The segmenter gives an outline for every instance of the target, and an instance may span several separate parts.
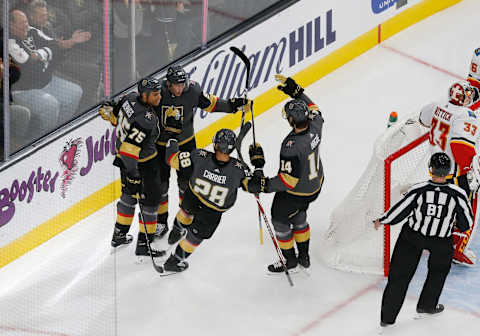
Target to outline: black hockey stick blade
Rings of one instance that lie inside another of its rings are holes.
[[[245,65],[246,69],[246,89],[248,92],[248,87],[250,75],[250,71],[251,67],[250,61],[246,55],[239,49],[236,47],[232,46],[231,48],[230,46],[230,50],[240,58]]]
[[[241,153],[241,149],[242,143],[244,138],[251,128],[252,125],[250,121],[248,121],[241,126],[240,131],[237,137],[237,139],[235,145],[235,149],[237,150],[237,154],[240,161],[245,164]]]

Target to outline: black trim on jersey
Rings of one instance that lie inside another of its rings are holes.
[[[463,137],[452,137],[451,140],[461,140],[469,143],[475,146],[475,142],[474,142]]]

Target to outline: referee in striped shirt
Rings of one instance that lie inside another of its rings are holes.
[[[428,274],[418,301],[416,311],[420,314],[436,314],[444,311],[444,306],[438,303],[445,281],[450,269],[454,251],[452,233],[454,225],[462,232],[469,229],[473,222],[473,215],[470,203],[464,190],[453,184],[447,183],[446,178],[451,166],[451,159],[444,153],[434,153],[430,159],[429,167],[432,179],[426,182],[417,184],[410,188],[408,192],[379,219],[375,220],[375,230],[382,224],[404,224],[393,251],[387,285],[383,293],[381,311],[381,326],[386,327],[394,323],[404,301],[409,284],[415,272],[424,248],[431,253],[428,260]]]

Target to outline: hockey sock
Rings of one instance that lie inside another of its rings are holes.
[[[119,230],[118,231],[125,234],[128,233],[129,229],[130,229],[130,225],[124,225],[117,222],[115,224],[115,228]]]
[[[136,201],[136,200],[128,196],[124,195],[122,195],[120,200],[118,201],[117,206],[117,215],[116,222],[121,225],[128,226],[132,224],[135,211]]]
[[[174,223],[174,225],[178,225],[182,227],[185,227],[191,224],[193,220],[194,216],[189,214],[181,208],[178,210]]]
[[[147,233],[149,234],[153,234],[156,232],[157,218],[156,213],[157,215],[156,207],[148,206],[143,206],[142,216],[139,216],[139,231],[143,233],[145,233],[145,227],[146,225]],[[142,217],[145,222],[145,224],[142,220]]]
[[[298,249],[299,255],[308,255],[309,246],[310,234],[310,229],[308,223],[306,226],[300,229],[294,229],[294,236],[296,243]]]
[[[166,224],[168,219],[168,199],[160,203],[157,214],[157,219],[158,223]]]

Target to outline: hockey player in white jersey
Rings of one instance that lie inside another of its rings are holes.
[[[419,120],[421,124],[430,129],[429,140],[432,153],[444,152],[449,156],[453,163],[447,180],[461,187],[469,196],[475,216],[476,208],[478,183],[480,176],[476,179],[472,165],[472,160],[477,160],[475,146],[480,130],[480,123],[474,112],[468,107],[472,102],[474,90],[467,81],[454,82],[449,89],[449,96],[448,101],[440,103],[431,103],[422,108]],[[472,267],[475,263],[475,254],[467,248],[475,226],[475,222],[471,229],[465,233],[455,232],[454,237],[455,250],[454,255],[454,262]]]
[[[474,95],[472,103],[470,107],[473,111],[479,110],[480,104],[480,48],[474,49],[474,51],[470,65],[469,73],[467,79],[467,80],[474,89]]]

